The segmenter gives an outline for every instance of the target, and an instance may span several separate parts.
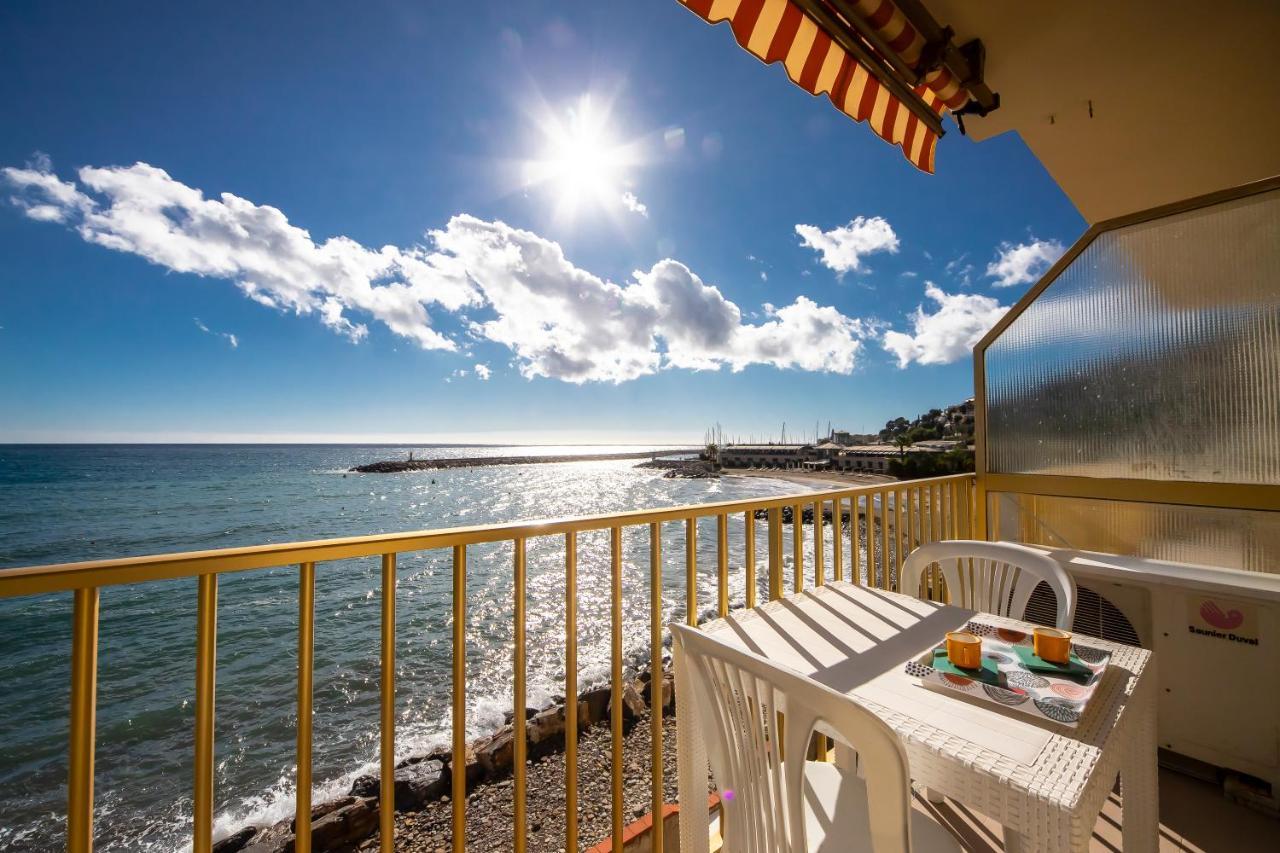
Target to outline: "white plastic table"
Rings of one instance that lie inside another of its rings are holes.
[[[972,620],[1029,632],[1033,626],[1026,623],[843,582],[836,582],[704,624],[702,630],[804,673],[874,711],[900,735],[908,753],[913,782],[989,816],[1004,825],[1006,850],[1085,851],[1102,806],[1119,774],[1123,797],[1123,843],[1125,852],[1158,850],[1156,691],[1153,656],[1148,650],[1089,638],[1087,644],[1112,651],[1109,667],[1074,730],[952,692],[925,687],[904,672],[904,664],[937,645],[947,633]],[[705,748],[683,702],[692,694],[681,681],[686,675],[676,656],[677,745],[681,802],[699,802],[705,797],[707,773]],[[704,809],[681,810],[681,850],[701,852],[708,849],[709,819]]]

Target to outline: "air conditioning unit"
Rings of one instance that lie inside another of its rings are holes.
[[[1080,592],[1073,631],[1154,650],[1159,691],[1158,730],[1164,761],[1184,770],[1194,767],[1221,782],[1229,795],[1270,811],[1280,811],[1280,575],[1087,552],[1044,549],[1072,575]],[[1053,623],[1053,593],[1042,583],[1029,606],[1029,617],[1036,621]]]

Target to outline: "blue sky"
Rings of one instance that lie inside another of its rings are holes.
[[[0,7],[0,100],[6,105],[0,155],[0,441],[291,439],[690,441],[717,420],[731,436],[760,438],[828,423],[858,431],[972,394],[967,346],[1085,226],[1080,216],[1021,142],[1009,136],[974,145],[953,129],[939,144],[936,176],[919,173],[894,149],[738,48],[726,27],[708,27],[673,0],[638,3],[93,4],[11,3]]]

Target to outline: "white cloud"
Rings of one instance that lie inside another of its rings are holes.
[[[899,247],[899,240],[889,223],[881,217],[866,217],[858,216],[845,225],[824,231],[813,225],[797,224],[794,229],[801,238],[802,245],[819,251],[823,265],[842,275],[847,272],[860,270],[864,256],[881,251],[896,253]]]
[[[212,330],[198,318],[193,318],[195,325],[204,333],[221,337],[225,339],[233,349],[238,348],[239,342],[238,338],[235,334],[226,332],[216,332]]]
[[[477,363],[473,369],[476,376],[482,381],[486,381],[490,379],[492,372],[490,368],[485,364],[481,363]]]
[[[509,347],[517,356],[517,367],[525,377],[544,376],[577,383],[589,381],[622,382],[669,368],[740,370],[752,364],[850,373],[867,332],[863,323],[800,297],[793,305],[770,312],[773,319],[757,326],[742,323],[742,311],[716,288],[705,284],[682,263],[668,258],[633,274],[634,282],[618,286],[570,264],[558,244],[521,229],[460,214],[431,235],[438,249],[464,268],[484,294],[496,316],[472,326],[477,335]]]
[[[885,332],[882,340],[883,348],[896,355],[900,369],[914,362],[920,364],[947,364],[968,356],[973,346],[1008,310],[1008,306],[1001,306],[995,298],[976,294],[948,294],[931,282],[926,282],[926,296],[938,304],[938,308],[933,314],[926,313],[923,306],[918,306],[912,317],[913,334],[891,331]]]
[[[444,228],[428,232],[428,246],[371,249],[341,235],[318,243],[278,210],[225,193],[214,200],[142,162],[130,167],[80,169],[78,183],[61,181],[46,168],[6,169],[0,172],[18,191],[18,205],[30,216],[33,206],[50,205],[86,241],[139,256],[168,270],[230,280],[255,301],[274,308],[318,316],[325,325],[355,341],[367,336],[367,327],[347,315],[362,312],[426,349],[458,350],[458,344],[432,327],[427,305],[457,316],[464,334],[508,346],[522,375],[580,383],[589,381],[622,382],[670,368],[742,370],[750,364],[849,374],[874,327],[802,296],[785,307],[766,306],[763,322],[744,324],[740,308],[678,261],[665,258],[620,286],[570,264],[558,244],[530,232],[463,214],[453,217]]]
[[[6,168],[0,172],[20,193],[17,204],[31,217],[71,224],[85,241],[138,256],[173,271],[231,280],[249,297],[265,305],[302,314],[317,314],[324,324],[355,341],[365,337],[368,328],[347,318],[347,311],[363,311],[385,324],[393,333],[413,340],[425,349],[455,350],[457,345],[431,328],[425,305],[436,304],[450,311],[479,302],[480,295],[459,271],[436,268],[438,260],[421,248],[402,250],[390,245],[374,251],[342,236],[316,244],[307,231],[290,224],[282,212],[224,192],[215,200],[177,181],[159,169],[140,162],[130,167],[82,168],[77,175],[86,192],[46,170]],[[58,210],[57,218],[44,213],[46,206]]]
[[[996,259],[987,266],[986,275],[996,278],[995,287],[1008,287],[1031,282],[1037,280],[1064,253],[1064,246],[1056,240],[1045,241],[1032,238],[1030,242],[1017,244],[1006,242],[1000,245]]]
[[[647,206],[640,201],[631,191],[625,191],[621,197],[622,204],[629,210],[647,218],[648,216]]]
[[[971,284],[974,265],[970,262],[966,262],[970,253],[966,252],[946,263],[945,268],[945,272],[950,278],[959,280],[964,287],[969,287]]]

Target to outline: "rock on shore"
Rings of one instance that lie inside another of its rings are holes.
[[[801,524],[813,524],[814,515],[811,504],[801,508]],[[782,524],[794,524],[794,512],[791,505],[781,507]],[[822,516],[825,523],[830,523],[833,519],[833,511],[828,507],[824,507]],[[756,519],[767,519],[769,510],[763,508],[755,510],[754,515]],[[847,524],[852,515],[849,510],[841,510],[841,520]]]

